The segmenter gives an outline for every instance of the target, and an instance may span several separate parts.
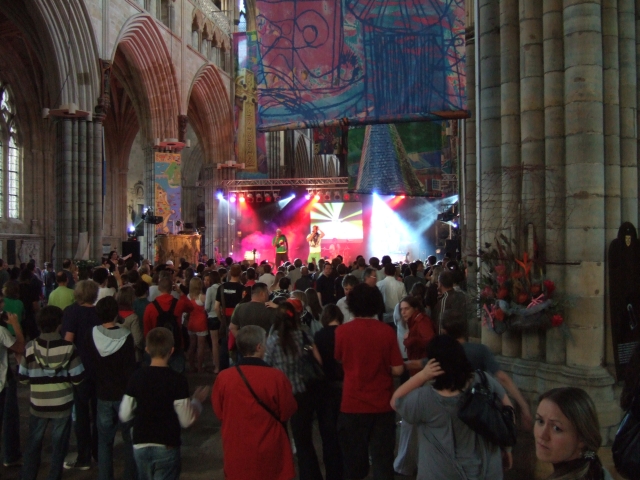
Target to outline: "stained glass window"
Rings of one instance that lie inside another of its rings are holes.
[[[21,150],[18,144],[14,104],[7,85],[0,82],[0,217],[9,218],[20,218],[20,207],[21,160]]]

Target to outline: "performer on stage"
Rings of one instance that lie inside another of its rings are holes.
[[[276,268],[280,266],[283,262],[288,261],[288,242],[286,236],[282,234],[281,228],[276,230],[276,236],[272,239],[272,244],[275,248],[276,254],[275,260],[275,264]]]
[[[312,231],[306,238],[309,244],[309,250],[308,263],[315,262],[316,263],[320,260],[321,256],[321,239],[326,235],[321,231],[317,225],[312,226]]]

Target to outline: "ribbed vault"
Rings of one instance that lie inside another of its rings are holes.
[[[228,92],[215,66],[208,64],[201,68],[194,80],[191,90],[187,115],[190,123],[202,145],[204,157],[204,164],[219,163],[233,159],[233,120]]]
[[[117,42],[117,48],[114,54],[114,73],[132,100],[143,135],[150,142],[157,138],[178,138],[179,92],[176,75],[170,52],[162,37],[154,19],[144,13],[133,17],[124,25]]]

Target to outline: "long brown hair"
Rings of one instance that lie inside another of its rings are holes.
[[[574,387],[553,388],[540,396],[540,401],[547,400],[554,403],[574,426],[578,437],[584,444],[583,457],[560,465],[555,466],[555,471],[547,480],[568,480],[572,479],[589,480],[599,480],[603,478],[603,468],[597,453],[602,441],[595,405],[590,397],[584,390]]]
[[[274,325],[274,329],[277,330],[279,343],[285,354],[288,354],[294,356],[298,355],[298,348],[293,335],[293,332],[298,329],[299,321],[298,315],[294,307],[291,303],[285,302],[278,306]]]

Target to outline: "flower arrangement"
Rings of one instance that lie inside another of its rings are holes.
[[[550,279],[544,278],[543,267],[528,256],[528,252],[517,254],[514,250],[517,244],[515,240],[510,241],[502,234],[496,241],[495,245],[485,243],[486,251],[481,251],[481,261],[485,266],[480,285],[480,304],[482,311],[483,325],[487,325],[497,333],[501,334],[508,330],[535,330],[562,327],[564,332],[564,301],[556,292],[555,283]]]

